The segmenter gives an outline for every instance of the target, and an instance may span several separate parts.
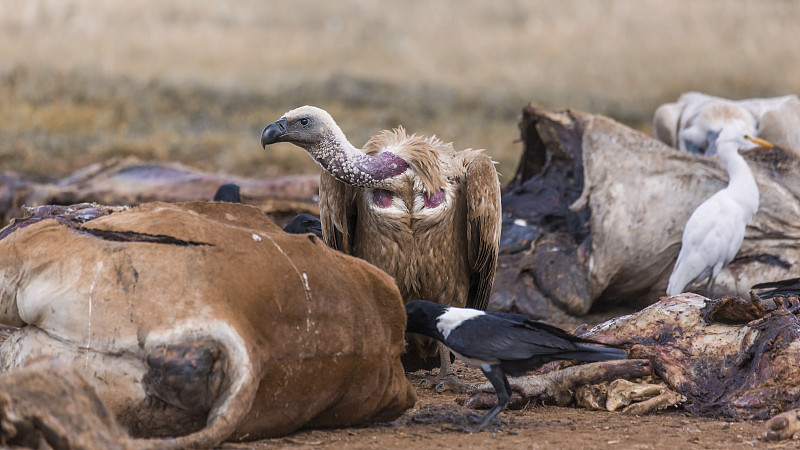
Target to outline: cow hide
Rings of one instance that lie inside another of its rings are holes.
[[[211,446],[225,439],[253,439],[284,434],[302,427],[342,426],[392,420],[415,403],[415,393],[404,375],[400,359],[404,343],[405,313],[394,279],[369,264],[330,249],[314,236],[285,234],[255,207],[227,203],[205,202],[171,204],[155,202],[123,210],[87,205],[44,211],[39,220],[21,221],[0,240],[0,323],[21,327],[0,346],[0,369],[11,372],[36,358],[53,356],[74,366],[94,387],[105,405],[135,437],[162,437],[157,446]]]
[[[0,440],[5,448],[45,448],[62,449],[72,448],[89,449],[133,449],[137,447],[101,402],[94,389],[79,373],[75,367],[48,359],[34,362],[20,369],[0,374]]]
[[[536,240],[529,248],[512,252],[501,251],[498,277],[490,309],[546,312],[549,308],[531,304],[544,299],[573,315],[583,315],[598,300],[638,307],[653,303],[663,294],[680,247],[684,225],[696,207],[727,184],[727,174],[717,157],[702,157],[681,152],[608,118],[574,111],[553,112],[531,105],[525,109],[521,122],[524,150],[516,175],[503,190],[503,215],[517,220],[505,223],[521,222],[536,229]],[[750,286],[760,282],[796,277],[800,272],[800,160],[795,153],[778,148],[750,150],[745,154],[760,189],[760,207],[746,231],[745,239],[737,258],[720,272],[710,296],[729,295],[747,296]],[[514,292],[517,306],[511,309],[505,297],[510,289],[503,280],[515,283],[525,280],[531,287],[529,296]],[[580,270],[564,271],[551,269],[558,265],[578,265]],[[570,289],[557,291],[547,286],[568,285]],[[553,253],[552,244],[554,238],[558,243],[558,253]]]

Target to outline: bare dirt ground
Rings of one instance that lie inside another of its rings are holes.
[[[471,424],[485,412],[467,409],[461,405],[467,396],[448,393],[439,393],[419,388],[417,405],[394,422],[367,427],[300,431],[284,437],[245,443],[227,443],[219,447],[223,449],[268,448],[346,448],[350,449],[405,448],[422,449],[426,448],[569,449],[587,448],[600,449],[726,449],[761,448],[797,448],[794,441],[768,442],[761,440],[765,430],[764,421],[733,422],[694,417],[675,409],[644,416],[635,416],[618,412],[593,411],[575,407],[530,406],[522,410],[503,411],[488,429],[477,433],[463,432],[459,426]],[[486,382],[479,370],[466,367],[460,362],[456,362],[456,369],[462,378],[474,384]],[[411,383],[417,385],[426,374],[422,371],[408,375]]]

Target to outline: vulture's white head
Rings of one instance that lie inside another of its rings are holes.
[[[344,134],[328,112],[320,108],[306,105],[292,110],[284,114],[282,118],[275,122],[266,126],[262,132],[261,141],[262,147],[271,144],[281,142],[290,142],[309,151],[321,146],[325,145],[326,141],[333,139],[346,141]]]
[[[279,142],[287,142],[292,143],[306,150],[330,175],[347,184],[360,187],[372,188],[379,187],[383,188],[391,185],[391,180],[405,172],[409,167],[406,161],[390,152],[384,152],[378,155],[369,155],[352,146],[328,112],[314,106],[303,106],[287,112],[281,119],[266,126],[262,132],[261,139],[262,147]]]

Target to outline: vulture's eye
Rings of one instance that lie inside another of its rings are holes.
[[[305,126],[306,125],[309,123],[309,119],[307,118],[301,118],[300,121],[301,125]]]

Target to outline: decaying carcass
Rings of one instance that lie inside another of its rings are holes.
[[[514,228],[533,243],[529,246],[502,246],[490,309],[517,309],[546,319],[554,305],[573,315],[585,314],[596,301],[624,302],[633,307],[649,305],[663,295],[680,246],[682,230],[693,209],[727,184],[727,175],[718,158],[695,156],[675,149],[605,117],[573,111],[553,112],[531,105],[524,110],[520,125],[524,149],[516,175],[503,190],[503,214],[512,220],[504,222],[504,237]],[[800,276],[800,159],[795,153],[778,147],[772,149],[760,148],[744,153],[760,190],[760,207],[747,229],[738,257],[721,271],[715,282],[713,296],[730,294],[747,297],[750,285]]]
[[[0,374],[0,415],[2,422],[0,429],[0,440],[5,448],[101,449],[116,450],[140,448],[127,434],[101,402],[93,388],[74,366],[62,363],[54,359],[45,359],[33,362],[20,369]]]
[[[741,121],[749,130],[748,134],[760,137],[780,146],[795,150],[800,150],[800,101],[796,95],[788,95],[780,97],[737,100],[731,100],[696,92],[689,92],[681,95],[677,102],[660,105],[654,113],[653,130],[655,138],[672,147],[695,154],[710,155],[715,153],[714,142],[724,126],[735,120]]]
[[[341,426],[394,419],[415,402],[414,390],[405,378],[399,355],[403,352],[405,316],[399,292],[389,276],[369,264],[328,248],[315,236],[286,234],[254,207],[228,203],[203,202],[172,204],[155,202],[131,208],[111,208],[88,205],[37,208],[5,232],[0,244],[0,323],[21,327],[0,346],[0,368],[8,372],[38,358],[54,356],[73,365],[89,380],[108,409],[136,437],[166,437],[157,444],[211,446],[225,439],[252,439],[286,433],[303,426]]]
[[[67,205],[88,202],[110,205],[133,205],[152,201],[178,202],[211,200],[220,186],[227,183],[236,183],[240,188],[243,203],[258,207],[282,226],[296,215],[302,213],[319,214],[316,198],[318,191],[318,176],[291,176],[273,179],[253,179],[199,171],[177,163],[142,162],[134,158],[116,159],[90,165],[60,180],[49,182],[34,181],[13,173],[0,173],[0,223],[5,224],[11,219],[22,216],[22,206],[51,205]]]
[[[623,378],[629,379],[649,374],[643,370],[647,365],[653,375],[683,399],[684,409],[695,415],[733,419],[763,419],[800,406],[800,320],[782,308],[768,310],[757,299],[751,300],[729,297],[713,300],[693,294],[682,294],[664,299],[636,313],[616,318],[598,325],[579,335],[626,349],[631,360],[576,366],[512,380],[512,385],[523,398],[513,403],[520,405],[537,399],[560,404],[570,404],[576,387]],[[486,406],[486,393],[477,393],[468,402],[468,406]]]
[[[800,386],[797,382],[800,377],[800,322],[796,316],[781,308],[769,311],[757,300],[745,300],[734,296],[712,300],[693,294],[685,294],[666,298],[635,314],[614,319],[594,327],[582,335],[604,342],[627,347],[632,357],[650,359],[654,373],[673,389],[688,398],[684,408],[696,415],[739,419],[766,419],[777,413],[800,406]]]

